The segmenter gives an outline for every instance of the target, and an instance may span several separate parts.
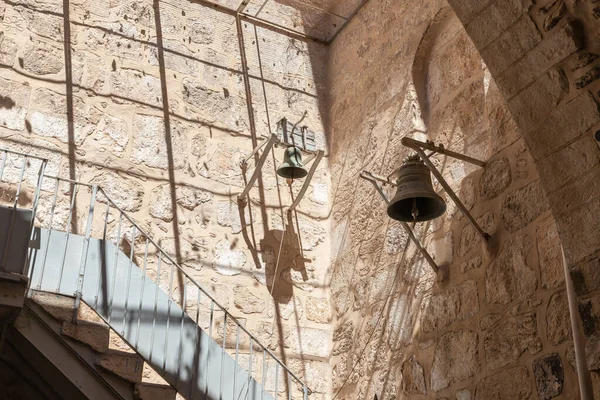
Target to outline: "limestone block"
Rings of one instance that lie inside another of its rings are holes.
[[[303,314],[302,301],[299,296],[293,296],[289,298],[285,296],[283,296],[273,299],[273,302],[267,301],[268,305],[267,311],[267,315],[270,317],[283,318],[284,320],[288,320],[292,318],[297,321],[301,318]]]
[[[480,363],[478,347],[478,337],[476,332],[465,330],[460,330],[447,332],[439,338],[435,349],[433,363],[431,373],[431,389],[436,392],[446,388],[453,384],[461,382],[477,374],[480,370]],[[486,398],[494,398],[492,397],[483,397]]]
[[[485,336],[484,345],[486,360],[489,370],[496,370],[517,361],[522,354],[527,351],[531,354],[537,354],[542,348],[542,344],[538,335],[536,317],[533,313],[518,315],[516,318],[509,318],[494,328]]]
[[[73,104],[74,120],[73,133],[74,137],[71,136],[67,114],[68,109],[67,98],[66,96],[50,90],[41,88],[34,91],[32,97],[32,106],[29,113],[29,120],[32,132],[38,135],[46,137],[56,138],[64,143],[75,142],[75,144],[80,144],[95,130],[98,123],[100,122],[101,114],[97,109],[91,108],[85,104],[84,100],[78,97],[73,97]]]
[[[456,390],[455,396],[456,394],[456,400],[472,400],[473,397],[472,396],[471,392],[467,389],[461,389],[457,391]]]
[[[532,239],[528,236],[524,234],[520,234],[508,240],[504,244],[498,255],[488,268],[486,272],[486,300],[491,303],[507,304],[513,301],[525,299],[533,295],[537,287],[537,282],[536,275],[532,268],[527,264],[526,259],[533,246]]]
[[[130,69],[118,69],[111,72],[109,79],[112,98],[118,102],[139,102],[143,104],[149,104],[153,106],[162,106],[162,95],[160,79],[150,75],[148,75],[141,71]],[[144,120],[140,122],[157,125],[160,123]],[[151,126],[146,129],[151,129],[160,130],[158,127]],[[164,137],[164,129],[163,134],[158,137]]]
[[[88,345],[97,352],[107,352],[109,345],[109,326],[91,323],[89,323],[74,325],[68,322],[63,322],[61,329],[61,334],[72,338]]]
[[[144,362],[140,355],[128,353],[121,353],[117,351],[112,351],[101,355],[96,359],[95,364],[132,383],[138,383],[142,381],[142,375]]]
[[[475,256],[475,257],[471,259],[460,264],[460,268],[463,273],[465,273],[470,270],[480,268],[482,264],[482,260],[481,256]]]
[[[136,384],[134,391],[134,400],[176,400],[177,393],[175,389],[170,386],[166,385],[156,385],[145,383],[140,384]]]
[[[191,152],[194,156],[199,157],[203,157],[206,153],[206,144],[207,140],[206,137],[206,133],[202,132],[202,133],[195,134],[192,139],[191,148]]]
[[[334,305],[337,317],[339,318],[344,314],[345,314],[349,307],[350,302],[348,293],[342,291],[333,297]]]
[[[558,345],[564,341],[570,339],[571,333],[570,317],[566,292],[563,291],[553,294],[549,301],[546,312],[547,332],[548,339],[552,345]]]
[[[549,208],[548,202],[539,180],[533,182],[522,188],[516,190],[508,194],[503,200],[502,205],[501,217],[507,230],[512,233],[528,225]]]
[[[472,280],[469,280],[455,287],[438,294],[432,295],[422,315],[422,328],[424,332],[440,331],[451,325],[454,321],[467,319],[479,312],[479,302],[476,282]]]
[[[292,349],[298,354],[323,358],[329,358],[331,349],[330,346],[330,331],[327,329],[323,330],[310,328],[299,327],[291,331],[290,338],[293,344]]]
[[[141,61],[145,59],[144,55],[148,46],[141,41],[135,39],[140,37],[143,30],[139,30],[134,24],[124,20],[116,22],[99,22],[97,27],[91,27],[84,30],[82,35],[87,48],[92,49],[102,49],[110,56],[132,60]],[[118,35],[111,34],[107,34],[107,30],[109,32],[118,33]],[[152,38],[148,41],[155,43],[156,39]]]
[[[213,267],[219,274],[227,276],[232,276],[240,274],[246,262],[246,256],[243,251],[235,248],[228,239],[222,239],[215,247],[215,255],[213,259]]]
[[[95,132],[89,137],[93,142],[100,152],[107,152],[112,155],[122,158],[126,149],[130,137],[129,128],[126,122],[122,119],[105,114],[101,119]]]
[[[537,391],[539,398],[543,400],[549,400],[560,395],[562,393],[564,378],[564,373],[563,364],[560,355],[557,353],[553,353],[539,358],[533,361],[533,368]]]
[[[171,193],[171,184],[165,184],[155,187],[151,193],[149,211],[152,216],[167,222],[172,221],[174,217],[173,210],[173,195],[176,204],[188,210],[193,210],[200,205],[212,201],[213,194],[203,189],[199,189],[189,186],[181,186],[177,185],[174,189],[175,193]]]
[[[291,328],[287,325],[282,324],[280,325],[274,325],[277,323],[260,321],[256,325],[254,328],[250,328],[250,332],[256,337],[259,342],[267,348],[272,351],[285,348],[290,348],[292,342],[290,338],[291,332]],[[254,341],[253,343],[253,349],[261,349]]]
[[[122,177],[114,172],[105,172],[91,179],[91,183],[99,185],[106,193],[111,200],[115,202],[115,204],[125,211],[132,212],[138,211],[141,208],[144,194],[144,191],[142,185],[136,181]],[[100,195],[97,201],[105,203],[104,196]]]
[[[453,254],[454,244],[452,231],[448,231],[443,237],[435,238],[425,247],[434,260],[438,265],[451,265],[453,258]]]
[[[15,9],[26,22],[28,30],[33,32],[40,36],[56,42],[64,42],[64,32],[63,28],[64,22],[61,16],[38,11],[37,6],[34,10],[28,7],[16,6]],[[72,44],[76,44],[77,40],[75,35],[72,35],[71,41]]]
[[[351,350],[352,348],[354,336],[354,325],[350,320],[336,327],[333,333],[333,356],[345,353]]]
[[[319,323],[328,323],[331,317],[329,300],[325,299],[313,297],[307,297],[305,306],[306,316],[308,320]]]
[[[297,226],[294,220],[293,231],[300,237],[302,249],[306,251],[313,250],[325,241],[326,233],[324,228],[307,218],[303,216],[298,216],[298,222]],[[273,230],[283,231],[284,228],[281,217],[278,213],[271,213],[271,226]],[[291,227],[287,227],[287,220],[286,222],[286,228],[288,229]],[[285,235],[289,235],[289,230]]]
[[[265,300],[261,299],[254,294],[251,290],[244,286],[236,286],[234,289],[234,303],[237,308],[246,314],[262,313],[265,309],[266,305]]]
[[[497,322],[501,320],[502,316],[501,314],[492,313],[482,317],[479,321],[478,326],[480,330],[485,331],[486,331],[493,327]]]
[[[328,393],[331,389],[331,377],[332,373],[330,365],[327,363],[312,361],[306,363],[305,377],[305,381],[309,386],[313,392],[318,393]]]
[[[0,96],[1,100],[0,113],[0,126],[13,130],[18,130],[20,131],[25,129],[25,118],[29,107],[31,90],[30,86],[26,84],[22,84],[5,79],[0,78]]]
[[[327,205],[329,202],[329,189],[327,184],[321,183],[316,183],[312,185],[312,191],[309,197],[309,200],[318,205]]]
[[[541,285],[546,289],[556,289],[563,286],[564,282],[564,272],[560,240],[554,218],[550,217],[540,221],[537,227],[537,243],[539,259],[539,265],[541,273]]]
[[[529,399],[532,394],[533,389],[530,380],[528,369],[524,366],[518,366],[498,373],[494,375],[484,378],[478,381],[475,392],[475,400],[485,400],[489,399],[508,400],[524,400]]]
[[[222,143],[208,156],[206,161],[197,164],[197,169],[200,174],[207,178],[213,179],[224,184],[239,187],[244,187],[242,176],[242,172],[240,164],[245,155],[238,147],[234,147],[227,143]]]
[[[16,42],[12,38],[8,37],[2,32],[0,35],[0,63],[1,63],[10,67],[14,65],[16,55],[18,50],[18,46]]]
[[[573,282],[576,293],[580,296],[593,292],[600,289],[600,274],[597,272],[600,271],[600,261],[597,257],[590,260],[584,261],[570,269],[570,275]]]
[[[166,69],[189,75],[197,75],[199,70],[198,62],[194,58],[192,53],[186,46],[181,44],[180,41],[171,39],[163,39],[163,44],[164,48],[163,52],[164,56],[164,65]],[[158,47],[154,46],[148,47],[150,65],[159,66]]]
[[[45,75],[56,74],[62,71],[64,67],[63,49],[48,43],[37,40],[35,41],[29,41],[25,44],[22,58],[20,58],[20,62],[23,69],[37,75]]]
[[[458,250],[459,257],[463,257],[474,249],[484,241],[471,224],[465,221],[465,225],[462,230]],[[491,234],[494,232],[496,223],[494,213],[491,211],[487,211],[481,216],[475,219],[479,225],[486,233]]]
[[[192,128],[189,124],[176,120],[171,120],[170,129],[170,134],[167,138],[166,128],[162,117],[138,114],[134,117],[134,134],[130,161],[136,164],[142,163],[150,167],[164,169],[180,169],[184,167],[187,161],[188,139],[188,133]]]
[[[414,355],[402,364],[403,392],[408,395],[413,394],[427,394],[427,389],[424,374],[424,369],[419,363]]]
[[[480,184],[480,189],[481,197],[488,200],[496,197],[506,190],[512,181],[510,165],[507,158],[505,157],[487,163],[484,171],[481,177]]]
[[[221,201],[217,203],[217,223],[221,226],[230,227],[233,234],[239,234],[242,230],[242,225],[240,217],[240,210],[237,202],[227,201]],[[256,214],[253,209],[248,206],[243,208],[245,223],[244,228],[256,222]],[[251,209],[252,211],[252,215],[250,215]]]
[[[391,349],[396,351],[409,344],[412,340],[414,325],[417,313],[416,307],[411,307],[411,303],[405,293],[390,301],[389,308],[390,318],[386,321],[385,330],[384,341],[387,342]],[[376,317],[380,314],[374,311],[372,316]],[[368,321],[369,325],[375,321]]]

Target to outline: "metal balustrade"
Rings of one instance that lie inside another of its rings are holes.
[[[73,296],[75,300],[73,319],[76,324],[81,301],[85,302],[186,399],[307,399],[311,390],[270,349],[259,342],[255,336],[208,292],[132,219],[123,208],[136,209],[126,202],[131,200],[119,193],[121,206],[101,187],[43,174],[48,161],[41,158],[1,149],[3,156],[0,166],[0,185],[9,154],[23,158],[23,166],[18,173],[12,172],[8,184],[17,185],[12,207],[17,207],[22,184],[25,180],[35,193],[29,202],[34,221],[28,258],[30,289],[65,295]],[[38,168],[37,176],[25,172],[29,160],[37,160]]]

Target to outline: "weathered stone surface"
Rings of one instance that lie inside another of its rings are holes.
[[[424,374],[424,369],[419,363],[414,355],[402,364],[403,392],[406,394],[427,394],[427,389]]]
[[[223,143],[219,146],[207,157],[208,161],[198,163],[197,168],[198,172],[204,177],[213,179],[224,184],[239,187],[243,187],[242,171],[240,165],[241,161],[245,156],[239,148]]]
[[[316,183],[313,185],[313,189],[309,197],[310,201],[316,204],[321,205],[327,205],[329,202],[329,189],[327,185],[322,183]]]
[[[257,338],[259,342],[270,350],[274,351],[274,350],[286,348],[290,348],[291,342],[290,338],[291,328],[287,325],[281,325],[281,329],[275,323],[262,321],[257,323],[256,328],[250,328],[251,333]]]
[[[110,74],[110,88],[113,101],[118,103],[139,102],[144,104],[157,105],[161,105],[162,97],[160,79],[137,70],[125,69],[118,69]],[[158,137],[164,137],[164,132]]]
[[[502,316],[501,314],[488,314],[480,319],[478,324],[479,328],[483,331],[487,331],[488,330],[492,327],[499,321],[501,320]]]
[[[334,346],[332,355],[338,355],[347,352],[352,348],[354,336],[354,324],[350,321],[338,326],[333,333],[333,342]]]
[[[320,244],[324,242],[326,235],[326,231],[320,226],[306,217],[300,216],[298,218],[298,224],[293,220],[293,230],[301,239],[302,249],[306,251],[313,250]],[[271,213],[271,225],[274,230],[283,231],[284,227],[281,217],[278,213]],[[290,228],[286,220],[286,228]],[[287,237],[289,235],[289,231],[286,234]]]
[[[486,297],[488,302],[492,303],[507,304],[513,301],[525,299],[533,295],[537,287],[537,279],[535,273],[526,261],[527,257],[533,246],[533,242],[531,238],[525,234],[519,234],[506,241],[503,245],[501,251],[488,268],[486,272]]]
[[[220,275],[231,276],[240,274],[246,262],[246,255],[242,250],[236,249],[229,240],[223,239],[215,246],[215,255],[213,261],[213,267]]]
[[[536,314],[525,314],[513,318],[509,318],[490,331],[486,336],[484,340],[484,346],[487,365],[489,370],[495,370],[510,364],[516,362],[523,353],[527,351],[531,354],[537,354],[542,348],[542,344],[538,335],[536,318]]]
[[[481,177],[480,184],[480,194],[483,199],[492,199],[496,197],[506,190],[512,181],[511,170],[508,159],[504,157],[487,163],[484,171]]]
[[[266,305],[265,301],[256,296],[251,290],[244,286],[236,286],[234,289],[234,303],[237,308],[246,314],[262,313],[265,309]]]
[[[310,328],[293,329],[290,335],[290,340],[292,340],[293,346],[291,346],[297,354],[304,354],[310,356],[325,358],[329,357],[331,349],[330,346],[330,331]]]
[[[402,294],[390,301],[389,308],[389,317],[386,323],[384,339],[392,351],[397,351],[408,345],[412,341],[414,325],[417,311],[417,305],[411,308],[411,304],[406,294]],[[373,316],[377,317],[381,311],[376,308],[373,312]],[[371,324],[374,324],[374,321],[367,321]]]
[[[473,376],[479,372],[480,366],[477,332],[465,330],[447,332],[439,338],[435,350],[433,363],[431,373],[431,389],[436,392],[446,388],[453,384],[461,382]]]
[[[157,187],[151,192],[149,212],[153,217],[169,222],[174,219],[173,210],[173,202],[170,184],[165,184]],[[212,201],[213,194],[205,190],[187,186],[176,186],[174,195],[176,204],[188,210],[193,210],[199,205]]]
[[[452,265],[454,244],[452,230],[443,236],[438,238],[433,239],[426,248],[429,253],[438,265]]]
[[[561,249],[560,240],[554,219],[551,216],[539,222],[537,229],[537,243],[540,267],[542,288],[551,289],[555,289],[561,287],[564,283],[564,272]]]
[[[96,130],[90,137],[98,147],[101,152],[107,152],[118,157],[123,157],[125,151],[130,137],[129,129],[127,124],[123,119],[104,114]]]
[[[75,325],[68,322],[64,322],[61,327],[61,334],[72,338],[88,345],[96,351],[102,353],[108,351],[109,339],[109,326],[91,323]]]
[[[332,373],[330,365],[328,363],[318,362],[306,362],[305,378],[307,382],[311,382],[310,386],[312,391],[316,393],[326,393],[330,390],[331,384],[331,375]]]
[[[25,45],[23,57],[20,61],[23,69],[34,74],[41,75],[57,74],[64,68],[63,53],[63,49],[42,41],[28,41]]]
[[[21,130],[25,129],[25,118],[29,107],[31,90],[29,85],[19,83],[5,79],[0,78],[0,126],[13,130]]]
[[[457,391],[456,390],[455,396],[456,394],[456,400],[472,400],[472,396],[471,392],[467,389],[461,389]]]
[[[217,223],[222,226],[231,228],[231,232],[235,234],[242,232],[242,225],[240,217],[240,210],[238,203],[229,201],[221,201],[217,203],[217,208],[216,212],[217,216]],[[254,212],[250,215],[251,208],[247,206],[243,210],[245,217],[245,224],[244,228],[256,221],[256,216]]]
[[[330,312],[330,305],[328,300],[320,298],[312,297],[307,297],[306,300],[305,310],[307,319],[308,319],[314,322],[323,323],[328,323],[331,317]]]
[[[346,313],[349,307],[349,294],[346,292],[341,292],[336,295],[333,298],[336,314],[339,319],[343,314],[345,314]]]
[[[470,270],[480,268],[482,264],[482,260],[481,256],[477,256],[473,258],[460,264],[460,268],[463,273],[465,273]]]
[[[479,302],[476,283],[472,280],[468,280],[462,284],[438,294],[431,296],[429,303],[423,313],[422,328],[424,332],[438,331],[442,330],[451,325],[454,321],[467,319],[476,314],[479,310]]]
[[[14,64],[16,55],[18,50],[18,46],[16,42],[11,38],[5,36],[3,31],[0,35],[0,63],[9,66],[13,66]]]
[[[553,353],[539,358],[533,361],[533,368],[537,389],[538,396],[542,400],[549,400],[560,395],[562,393],[564,378],[564,373],[563,364],[560,355],[557,353]]]
[[[192,139],[191,150],[192,154],[197,157],[201,157],[205,155],[206,151],[206,137],[204,133],[200,133],[195,135],[194,135]]]
[[[555,294],[551,297],[546,311],[547,331],[548,340],[554,345],[558,345],[571,337],[571,333],[570,316],[566,292],[562,291]]]
[[[526,226],[539,216],[543,212],[548,209],[548,203],[539,181],[534,181],[528,185],[509,194],[505,198],[502,205],[501,217],[508,232],[514,232]]]
[[[507,400],[525,400],[529,399],[533,391],[530,380],[528,369],[523,366],[519,366],[482,379],[478,381],[475,392],[475,400],[486,400],[490,399]]]
[[[574,286],[576,292],[579,296],[587,294],[599,289],[600,289],[600,259],[596,258],[592,258],[591,260],[586,260],[570,269],[570,273]]]
[[[115,204],[125,211],[132,212],[138,211],[141,208],[144,194],[143,186],[139,183],[130,179],[121,177],[121,176],[113,172],[105,172],[93,178],[91,182],[100,186],[106,193],[111,200],[115,202]],[[100,195],[97,200],[104,203],[106,200]]]
[[[61,16],[50,13],[40,12],[36,9],[32,9],[28,7],[17,6],[15,9],[27,23],[27,29],[28,29],[34,32],[38,35],[52,40],[56,42],[63,42],[64,38],[63,28],[64,22]],[[76,36],[72,35],[71,43],[76,45]]]
[[[166,135],[164,122],[162,117],[138,114],[134,119],[134,136],[130,161],[136,164],[142,163],[150,167],[165,169],[180,169],[184,167],[187,159],[188,142],[187,144],[189,128],[187,124],[177,121],[171,120],[171,130],[168,140]]]
[[[281,319],[288,320],[291,318],[298,320],[302,318],[303,314],[303,310],[302,301],[299,296],[292,296],[291,298],[285,297],[279,297],[272,300],[274,301],[268,301],[268,306],[267,315],[270,317],[276,317],[276,319]]]
[[[96,361],[96,365],[101,367],[132,383],[138,383],[142,381],[143,366],[144,362],[142,358],[136,354],[127,353],[123,354],[116,352],[112,352],[101,355]]]
[[[462,230],[461,237],[458,249],[458,253],[459,257],[463,257],[475,248],[483,240],[479,234],[471,224],[465,221],[465,225]],[[493,211],[486,211],[483,215],[476,219],[479,225],[486,233],[491,234],[495,228],[495,217]]]

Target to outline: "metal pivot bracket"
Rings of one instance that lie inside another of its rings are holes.
[[[268,140],[264,141],[255,148],[241,163],[241,169],[245,172],[247,168],[247,164],[250,159],[264,147],[264,149],[260,157],[253,173],[242,193],[238,195],[238,202],[244,202],[250,190],[254,184],[266,160],[271,149],[277,140],[276,135],[272,134]]]
[[[462,213],[475,229],[480,236],[485,240],[489,239],[490,235],[483,230],[452,189],[440,173],[433,164],[429,158],[433,154],[438,153],[464,161],[485,168],[486,162],[445,149],[442,145],[436,145],[432,142],[423,142],[405,137],[400,141],[403,145],[412,149],[418,154],[434,176]],[[424,150],[429,150],[433,152],[429,155],[426,155]]]
[[[439,269],[437,265],[433,259],[427,251],[421,244],[410,227],[406,222],[400,221],[401,225],[420,252],[427,261],[437,275]],[[379,181],[382,178],[379,178],[369,172],[365,171],[361,171],[360,177],[372,183],[380,195],[387,204],[390,202],[383,190]]]
[[[291,213],[298,205],[302,199],[306,192],[309,186],[313,176],[320,162],[324,155],[324,150],[319,150],[316,155],[311,155],[304,163],[305,167],[309,163],[314,160],[313,165],[312,165],[301,189],[296,198],[292,204],[286,212]]]

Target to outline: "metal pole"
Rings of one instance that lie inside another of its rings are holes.
[[[572,333],[573,339],[577,370],[578,379],[580,391],[580,398],[583,400],[593,400],[594,398],[590,373],[588,369],[585,351],[585,341],[581,333],[579,326],[579,321],[577,316],[579,315],[577,298],[564,253],[564,250],[561,244],[561,249],[564,271],[566,290],[568,300]]]
[[[479,235],[486,241],[490,235],[483,230],[476,221],[445,180],[439,171],[435,167],[431,161],[427,157],[422,149],[418,147],[411,147],[416,151],[438,181],[442,186],[446,192],[451,198],[462,213],[476,230]],[[404,145],[404,142],[405,137],[402,141]]]
[[[302,199],[308,188],[314,174],[324,154],[323,150],[319,151],[313,164],[298,195],[295,200],[289,208],[287,212],[292,212],[298,205]]]
[[[429,141],[427,142],[422,142],[408,137],[404,137],[401,141],[404,146],[412,148],[416,150],[417,148],[422,149],[433,151],[434,153],[438,153],[454,158],[476,165],[482,167],[486,167],[486,162],[449,150],[445,149],[443,145],[435,145],[435,143]]]
[[[273,134],[268,141],[263,152],[260,157],[258,162],[255,167],[255,169],[247,185],[244,189],[242,193],[238,197],[238,201],[242,201],[245,199],[256,180],[266,160],[273,145],[277,139],[276,135]]]
[[[421,244],[414,234],[412,230],[406,222],[400,221],[403,228],[407,233],[409,237],[413,242],[434,271],[437,275],[439,269],[437,265],[433,259],[427,251]],[[360,173],[360,177],[372,183],[373,185],[387,204],[389,204],[389,200],[376,180],[371,178],[368,173],[364,171]]]

